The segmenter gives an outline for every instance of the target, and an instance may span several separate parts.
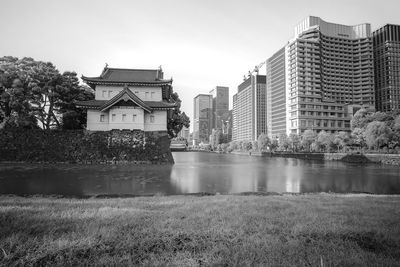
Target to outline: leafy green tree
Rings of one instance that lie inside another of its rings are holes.
[[[365,146],[366,144],[364,134],[364,130],[360,128],[354,128],[351,134],[351,140],[353,145],[361,148]]]
[[[285,134],[280,134],[278,140],[278,149],[280,150],[284,150],[284,151],[288,150],[288,149],[290,146],[289,140],[287,135]]]
[[[388,145],[391,138],[392,132],[390,128],[383,122],[377,121],[373,121],[368,124],[364,133],[364,136],[367,144],[369,148],[373,148],[377,149]]]
[[[306,130],[305,130],[303,134],[301,139],[301,143],[306,149],[306,150],[310,151],[311,149],[311,144],[315,141],[316,137],[316,136],[313,130],[308,129]]]
[[[392,139],[390,144],[391,148],[393,148],[400,147],[400,115],[397,115],[394,119],[392,128],[393,136],[392,134]]]
[[[250,141],[242,141],[241,144],[241,150],[246,151],[250,151],[252,148],[252,142]]]
[[[351,129],[360,128],[365,128],[368,123],[372,121],[370,120],[369,116],[370,114],[366,109],[362,108],[356,112],[351,120]]]
[[[350,142],[350,138],[348,134],[346,132],[342,131],[339,132],[334,135],[333,143],[337,146],[338,153],[340,149],[344,149],[349,143]]]
[[[258,141],[252,141],[252,150],[256,151],[259,150],[258,145]]]
[[[298,150],[300,143],[300,138],[298,134],[296,133],[290,133],[289,138],[288,136],[288,141],[290,145],[291,150],[294,152]]]
[[[320,131],[322,132],[319,132],[316,138],[316,142],[324,151],[329,152],[329,151],[333,144],[333,136],[325,131]]]
[[[279,144],[278,139],[274,138],[273,138],[270,143],[270,150],[272,151],[276,151],[277,147],[278,149]]]
[[[261,151],[263,151],[267,150],[269,145],[270,145],[270,141],[267,135],[263,133],[261,134],[260,135],[257,140],[258,149]]]
[[[183,127],[185,127],[189,128],[190,126],[190,120],[188,116],[183,112],[180,109],[181,105],[181,101],[177,93],[173,92],[170,96],[170,101],[177,104],[177,107],[173,110],[169,112],[168,116],[167,125],[167,129],[169,137],[172,138],[176,137]]]
[[[20,60],[14,57],[4,57],[0,59],[0,128],[11,127],[17,127],[32,128],[36,127],[36,119],[33,114],[31,109],[31,105],[29,101],[30,92],[26,89],[29,83],[29,77],[25,74],[29,69],[31,59],[27,58]]]
[[[10,57],[0,58],[0,91],[1,97],[0,104],[2,117],[0,116],[5,124],[9,121],[13,121],[18,124],[26,117],[30,123],[32,127],[37,125],[36,120],[40,121],[42,129],[49,129],[53,127],[60,127],[63,123],[66,128],[82,128],[86,122],[86,115],[84,111],[76,107],[74,103],[75,100],[88,100],[94,98],[93,91],[79,85],[79,81],[75,72],[65,72],[61,75],[52,63],[48,62],[36,61],[31,58],[25,58],[21,59]],[[71,123],[76,120],[79,123]]]

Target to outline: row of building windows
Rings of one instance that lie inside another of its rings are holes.
[[[337,128],[350,127],[350,122],[348,121],[325,120],[300,120],[300,125],[297,124],[297,120],[292,120],[291,123],[291,127],[294,128],[298,127],[299,126],[304,128],[307,127],[311,128],[311,129],[315,127],[326,127]]]
[[[127,114],[121,114],[121,120],[119,121],[126,122],[127,122]],[[111,116],[111,120],[112,122],[116,122],[117,120],[117,114],[112,114]],[[154,123],[155,121],[155,117],[152,115],[150,115],[149,120],[150,123]],[[131,121],[134,122],[136,122],[137,115],[135,114],[134,113],[131,117]],[[105,122],[105,115],[100,115],[100,122]]]
[[[115,92],[112,90],[103,90],[102,93],[102,97],[105,98],[107,97],[110,98],[117,94],[119,92]],[[145,99],[150,99],[148,98],[154,99],[155,97],[155,92],[145,92]],[[139,91],[137,91],[133,92],[137,95],[139,95]]]

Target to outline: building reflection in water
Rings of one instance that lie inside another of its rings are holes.
[[[366,192],[380,194],[400,194],[400,168],[393,166],[370,164],[365,165],[349,164],[341,162],[328,162],[281,158],[267,158],[195,152],[173,153],[176,164],[172,165],[111,165],[33,164],[10,164],[0,163],[0,194],[42,194],[46,195],[55,194],[70,196],[109,194],[116,195],[130,194],[134,195],[175,194],[204,192],[215,193],[264,192],[289,192],[293,193],[326,192],[346,193],[351,192]]]

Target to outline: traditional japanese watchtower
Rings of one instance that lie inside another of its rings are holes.
[[[85,101],[78,101],[76,105],[87,109],[87,130],[96,131],[107,131],[115,129],[141,130],[144,131],[167,131],[167,122],[168,110],[174,109],[177,104],[170,101],[170,97],[172,90],[172,79],[164,79],[162,69],[131,69],[109,68],[107,64],[103,71],[99,77],[90,77],[82,76],[83,81],[95,90],[95,100]]]

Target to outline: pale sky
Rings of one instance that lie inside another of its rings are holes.
[[[400,0],[336,0],[332,1],[314,0],[278,0],[274,1],[250,0],[118,0],[98,1],[70,0],[0,0],[0,56],[32,57],[37,60],[49,61],[55,64],[61,72],[68,70],[75,71],[81,76],[99,76],[106,62],[110,67],[129,68],[156,68],[161,64],[166,78],[173,77],[173,85],[183,101],[182,108],[193,121],[193,98],[200,93],[207,93],[217,85],[230,87],[230,102],[245,74],[282,47],[293,36],[295,25],[309,15],[318,16],[329,22],[350,25],[365,23],[371,23],[373,31],[387,23],[400,24]]]

